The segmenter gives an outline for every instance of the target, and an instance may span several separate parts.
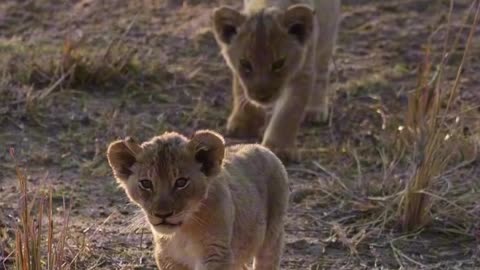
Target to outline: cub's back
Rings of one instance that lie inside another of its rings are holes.
[[[320,54],[322,58],[324,53],[329,54],[333,43],[335,43],[340,16],[340,12],[341,0],[244,0],[244,12],[247,14],[253,14],[265,8],[272,7],[277,7],[281,9],[286,9],[290,6],[296,4],[305,4],[310,6],[315,9],[316,20],[317,28],[322,30],[320,35],[317,29],[315,34],[314,32],[316,46],[319,56]]]
[[[225,170],[231,177],[229,184],[232,190],[234,196],[246,197],[250,200],[255,200],[255,197],[266,199],[265,203],[275,203],[267,201],[271,199],[277,201],[285,200],[288,195],[288,176],[284,166],[278,157],[270,150],[258,144],[249,144],[245,145],[236,145],[227,148],[224,166]]]
[[[284,178],[288,178],[284,165],[276,155],[269,149],[259,144],[241,144],[239,145],[230,146],[226,148],[224,167],[227,171],[235,174],[239,174],[243,177],[254,179],[256,183],[264,180],[268,182],[268,179],[272,177],[284,176]],[[279,184],[287,184],[286,183],[276,183]]]
[[[256,144],[250,145],[238,145],[227,148],[224,166],[224,173],[231,177],[227,177],[230,190],[235,208],[235,219],[233,233],[235,237],[232,241],[233,250],[236,255],[241,258],[247,258],[256,254],[264,243],[272,233],[277,233],[283,230],[283,220],[287,210],[289,189],[288,186],[288,177],[285,169],[282,163],[271,151],[264,147]]]
[[[295,4],[308,4],[306,5],[314,6],[315,1],[316,2],[320,2],[331,1],[333,0],[316,0],[318,1],[312,0],[244,0],[244,7],[246,11],[257,11],[263,8],[272,7],[278,7],[284,9],[285,9],[289,6]]]

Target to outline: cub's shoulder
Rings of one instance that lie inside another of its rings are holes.
[[[255,13],[263,9],[267,8],[276,7],[282,9],[287,9],[289,6],[297,4],[302,4],[314,7],[314,1],[312,0],[244,0],[244,8],[247,13]]]
[[[251,163],[255,165],[268,165],[269,167],[273,165],[282,167],[283,169],[283,164],[280,160],[271,150],[266,147],[259,144],[240,144],[236,145],[230,146],[226,148],[226,158],[227,162],[233,163],[240,162],[246,162]]]

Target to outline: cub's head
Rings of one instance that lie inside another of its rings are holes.
[[[282,89],[291,77],[303,66],[309,41],[313,31],[314,11],[309,6],[300,4],[291,6],[286,10],[282,11],[277,8],[270,8],[264,9],[252,15],[245,15],[229,7],[221,7],[214,10],[212,20],[215,37],[221,48],[227,63],[238,75],[249,99],[260,105],[267,105],[275,101],[281,94]]]
[[[109,147],[107,153],[109,163],[118,182],[125,190],[131,200],[142,208],[153,229],[159,234],[170,234],[175,232],[198,208],[206,197],[211,179],[221,171],[225,148],[223,137],[211,131],[198,131],[190,140],[177,133],[166,133],[140,145],[130,138],[113,142]]]

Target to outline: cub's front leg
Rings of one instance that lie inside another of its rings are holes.
[[[252,104],[246,97],[242,86],[237,75],[234,72],[233,77],[233,84],[232,88],[233,96],[233,109],[227,123],[227,133],[231,136],[243,138],[260,138],[262,130],[265,123],[266,115],[265,111],[261,108]]]
[[[298,160],[298,152],[295,144],[297,134],[307,106],[309,97],[314,85],[314,80],[312,72],[303,72],[295,77],[287,87],[282,97],[276,103],[271,119],[264,136],[262,144],[269,148],[284,161],[294,160]]]
[[[158,269],[163,270],[192,270],[185,266],[176,262],[172,259],[168,257],[165,257],[160,254],[157,253],[155,257]]]
[[[230,248],[219,245],[214,244],[207,247],[205,256],[202,261],[202,265],[200,265],[194,270],[237,270],[233,268],[232,254]]]

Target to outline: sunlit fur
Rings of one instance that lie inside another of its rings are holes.
[[[329,110],[329,65],[335,46],[340,14],[340,0],[244,0],[243,10],[237,10],[231,7],[223,6],[215,9],[212,16],[212,21],[215,37],[220,47],[223,56],[233,75],[233,107],[227,125],[228,135],[240,137],[256,137],[263,132],[262,144],[268,147],[281,157],[286,159],[295,158],[296,148],[295,141],[301,122],[307,114],[311,120],[324,122],[328,120]],[[264,107],[273,108],[271,119],[265,128],[266,117]]]
[[[166,212],[173,211],[174,215],[166,220],[170,223],[177,224],[182,222],[194,212],[198,207],[200,202],[206,195],[208,184],[208,179],[200,171],[200,166],[188,152],[184,149],[188,141],[185,137],[175,133],[171,133],[156,137],[142,145],[144,151],[138,162],[131,167],[133,173],[124,184],[129,198],[140,206],[143,210],[153,229],[160,233],[167,234],[172,233],[179,227],[163,226],[153,226],[161,221],[153,215],[157,212]],[[190,185],[185,189],[173,193],[173,187],[176,179],[183,177],[190,179]],[[139,188],[138,181],[142,179],[148,179],[152,181],[154,187],[152,193]]]
[[[234,42],[229,46],[225,48],[225,54],[229,65],[239,76],[247,96],[249,100],[259,105],[269,105],[276,101],[280,96],[286,84],[298,71],[303,66],[307,50],[305,45],[301,44],[289,35],[286,28],[280,24],[277,17],[279,12],[275,9],[270,10],[262,10],[247,18],[245,22],[239,29]],[[242,60],[247,60],[252,66],[252,72],[248,74],[243,73],[240,64]],[[275,62],[283,59],[286,61],[280,70],[273,70],[272,67]]]
[[[241,145],[225,147],[224,140],[219,134],[209,131],[198,131],[189,139],[177,133],[166,133],[140,145],[129,139],[116,141],[110,144],[107,153],[109,163],[118,182],[124,189],[129,198],[142,209],[151,227],[155,242],[155,257],[159,269],[184,270],[208,269],[213,270],[238,270],[253,262],[255,270],[266,269],[278,270],[283,249],[284,233],[283,220],[287,210],[288,200],[287,174],[280,160],[269,150],[259,145]],[[189,184],[180,190],[175,189],[175,181],[180,178],[189,179]],[[146,190],[138,184],[144,178],[152,181],[151,190]],[[158,218],[155,214],[170,213],[174,214],[166,218]]]

